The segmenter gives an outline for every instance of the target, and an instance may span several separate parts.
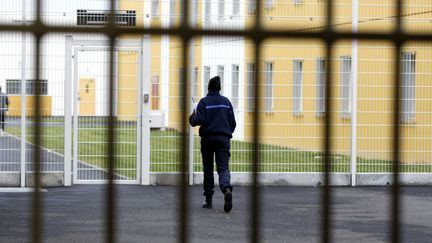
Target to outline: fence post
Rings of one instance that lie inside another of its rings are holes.
[[[352,103],[351,101],[352,106],[351,127],[351,186],[356,186],[357,182],[356,179],[357,169],[356,171],[357,145],[357,92],[358,84],[357,86],[358,76],[358,40],[353,38],[352,43],[352,67],[351,71],[352,77],[352,83],[351,87],[352,91]],[[358,33],[358,0],[352,0],[352,29],[353,33]]]
[[[191,38],[189,41],[189,80],[190,80],[189,85],[189,93],[191,98],[195,96],[195,81],[198,77],[195,77],[195,39]],[[188,177],[189,185],[193,185],[194,163],[194,129],[189,125],[189,147],[188,152],[189,150],[188,161]],[[189,24],[194,27],[196,22],[195,15],[196,10],[195,9],[195,4],[191,3],[189,7],[190,7],[191,18]],[[189,101],[189,110],[186,106],[186,113],[188,110],[190,114],[193,109],[193,102]]]
[[[142,66],[138,68],[143,70],[141,72],[142,79],[138,80],[142,83],[142,91],[139,95],[142,97],[138,99],[142,103],[142,107],[141,124],[142,128],[141,139],[142,137],[141,150],[142,155],[141,162],[141,185],[150,185],[150,152],[151,148],[150,137],[150,126],[149,122],[150,118],[150,99],[146,102],[143,96],[150,94],[151,72],[151,38],[149,35],[145,35],[142,41],[142,60],[138,61]]]
[[[21,69],[21,143],[20,152],[21,150],[20,157],[20,186],[25,188],[26,184],[26,71],[27,67],[26,60],[26,32],[22,32],[22,51],[21,64],[22,62]],[[26,17],[25,19],[26,11],[26,1],[22,0],[22,25],[26,25]]]
[[[72,119],[71,115],[72,103],[72,57],[72,36],[65,36],[65,72],[64,95],[64,186],[71,186],[71,166],[72,136]],[[77,134],[74,135],[77,136]]]

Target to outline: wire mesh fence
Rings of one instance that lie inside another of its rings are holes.
[[[368,1],[271,1],[212,1],[156,1],[152,0],[92,1],[4,1],[0,3],[1,57],[0,84],[10,97],[11,103],[7,114],[5,132],[0,135],[1,145],[0,168],[2,172],[23,172],[23,165],[35,175],[35,187],[41,186],[40,172],[60,171],[68,165],[64,148],[70,145],[66,111],[70,110],[66,97],[80,93],[80,102],[74,113],[74,161],[84,160],[106,172],[109,185],[107,197],[107,241],[113,241],[115,193],[111,183],[117,179],[138,180],[139,164],[118,167],[117,162],[133,160],[143,154],[138,145],[144,138],[138,133],[140,121],[151,131],[149,147],[151,172],[187,172],[187,115],[191,107],[189,97],[204,97],[207,78],[217,75],[223,79],[222,93],[233,101],[239,126],[232,141],[231,170],[252,173],[251,241],[259,241],[259,185],[257,172],[325,172],[324,184],[330,184],[330,172],[393,172],[394,183],[392,203],[392,240],[398,243],[399,221],[399,172],[430,172],[431,161],[430,142],[431,97],[430,84],[430,22],[432,6],[429,1],[408,0]],[[140,68],[152,67],[147,82],[151,88],[151,94],[139,93],[134,97],[133,69],[125,66],[138,62],[128,59],[129,54],[113,51],[120,35],[151,35],[151,51],[142,54],[150,57],[150,62]],[[66,87],[69,73],[61,74],[68,68],[64,38],[67,34],[82,40],[95,39],[105,41],[110,50],[103,55],[90,51],[91,68],[78,68],[83,74],[70,91]],[[330,187],[325,187],[323,197],[323,242],[330,242],[331,202]],[[179,235],[183,242],[187,242],[186,180],[182,180]],[[37,189],[34,195],[33,237],[36,242],[40,237],[40,198]],[[140,112],[141,99],[151,101],[152,110],[149,121]],[[198,146],[188,149],[193,151],[194,171],[201,171]],[[95,72],[97,65],[104,65],[105,74]],[[190,141],[197,141],[196,130]],[[106,110],[98,114],[99,104]],[[79,112],[96,115],[77,116]],[[102,82],[104,86],[91,86]],[[83,152],[90,147],[91,153]],[[129,112],[120,114],[124,108]],[[79,167],[84,171],[93,169]]]
[[[263,106],[258,108],[261,130],[260,138],[261,172],[323,172],[323,126],[325,119],[325,68],[328,62],[325,56],[325,43],[318,40],[267,39],[261,46],[262,57],[259,61],[261,81],[259,99]],[[328,114],[334,115],[332,171],[350,173],[351,115],[351,65],[355,60],[358,66],[358,81],[357,166],[357,172],[392,172],[392,130],[391,115],[394,111],[391,96],[394,58],[392,42],[364,41],[358,45],[359,59],[351,60],[352,42],[342,41],[335,43],[331,86],[335,94],[332,111]],[[253,42],[244,36],[203,36],[194,38],[194,65],[189,83],[196,101],[207,94],[207,80],[216,74],[222,77],[222,94],[230,98],[235,108],[238,126],[234,135],[232,147],[231,170],[236,172],[251,171],[253,112],[253,88],[256,65],[253,55]],[[179,172],[181,161],[181,115],[189,109],[182,104],[182,88],[186,83],[182,78],[182,39],[167,35],[153,35],[151,47],[151,106],[154,122],[151,134],[151,172]],[[402,53],[409,53],[405,72],[411,83],[405,86],[407,108],[414,118],[401,122],[402,140],[402,172],[429,172],[431,161],[428,124],[430,113],[429,87],[426,82],[431,74],[428,68],[430,45],[424,42],[413,42],[406,46]],[[64,90],[64,53],[64,36],[71,33],[48,34],[42,41],[41,64],[42,144],[50,152],[43,156],[47,165],[41,168],[48,171],[62,171]],[[23,39],[22,34],[2,32],[2,88],[9,96],[10,103],[2,147],[2,171],[18,171],[20,158],[21,70],[21,46]],[[272,30],[282,28],[297,31],[321,31],[325,26],[326,2],[305,1],[283,2],[263,1],[262,27]],[[253,1],[194,1],[196,28],[239,30],[247,28],[257,16]],[[44,24],[58,26],[80,26],[85,27],[102,26],[108,22],[109,1],[72,1],[70,2],[44,1],[41,14]],[[119,25],[137,27],[146,25],[165,28],[180,26],[181,6],[178,1],[122,1],[117,4],[116,20]],[[108,109],[107,92],[109,55],[105,55],[96,63],[89,62],[87,67],[78,68],[88,78],[79,82],[77,91],[90,90],[96,101],[79,101],[81,105],[77,112],[94,113],[93,119],[106,116]],[[358,4],[359,14],[359,31],[391,31],[395,26],[396,1],[366,2]],[[27,115],[26,140],[28,169],[32,171],[30,159],[34,134],[31,105],[35,104],[34,39],[29,34],[26,41],[27,57],[26,97]],[[407,1],[404,5],[402,21],[406,30],[416,32],[428,29],[431,4]],[[337,1],[334,5],[334,29],[349,32],[352,27],[352,1]],[[2,24],[22,24],[21,7],[19,1],[13,4],[2,1]],[[118,76],[119,91],[115,110],[134,105],[128,101],[136,87],[131,87]],[[25,19],[28,25],[36,19],[36,5],[28,1]],[[201,171],[201,160],[196,129],[194,155],[195,171]],[[103,35],[74,34],[76,39],[107,40]],[[127,119],[118,114],[117,120],[131,120],[137,113],[136,107],[131,109]],[[131,128],[129,142],[136,140],[135,128]],[[104,62],[105,75],[92,73],[97,71]],[[93,79],[99,88],[87,88]],[[122,69],[121,63],[115,63],[116,69]],[[150,6],[147,11],[137,11]],[[124,77],[134,74],[125,72]]]

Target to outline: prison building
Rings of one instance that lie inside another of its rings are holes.
[[[332,123],[332,151],[335,155],[334,164],[348,165],[347,160],[351,150],[351,126],[354,114],[357,118],[357,155],[364,172],[376,172],[388,170],[392,154],[395,77],[393,45],[384,41],[358,41],[356,45],[350,40],[337,40],[333,46],[331,63],[326,56],[325,44],[318,40],[288,39],[273,38],[264,40],[261,47],[259,64],[254,62],[254,43],[243,37],[201,36],[192,39],[191,46],[192,54],[185,58],[192,64],[188,70],[183,69],[183,41],[178,37],[152,35],[150,53],[142,53],[150,58],[151,102],[152,126],[174,132],[164,136],[177,136],[181,130],[183,113],[188,111],[189,107],[184,107],[183,99],[185,95],[198,99],[206,95],[208,78],[218,75],[222,80],[222,93],[232,101],[238,125],[233,139],[247,144],[233,150],[250,152],[248,145],[252,140],[253,116],[256,103],[259,115],[260,141],[264,146],[261,151],[265,161],[271,162],[278,155],[280,164],[275,163],[271,170],[286,172],[285,164],[304,166],[301,161],[310,160],[310,164],[322,164],[319,152],[323,150],[324,138],[324,119],[330,115]],[[431,45],[419,42],[409,42],[401,51],[401,111],[400,122],[403,165],[421,172],[432,162],[431,141],[432,102],[431,75]],[[64,97],[65,67],[65,47],[66,35],[76,40],[93,40],[110,45],[105,35],[57,33],[42,36],[40,90],[35,87],[34,37],[27,34],[26,115],[34,114],[34,93],[41,93],[42,115],[48,117],[64,117]],[[75,115],[83,117],[103,117],[109,115],[109,51],[82,49],[73,58],[80,59],[74,65],[73,103]],[[326,27],[325,1],[308,0],[298,1],[268,1],[263,1],[263,28],[296,31],[317,31]],[[193,24],[200,29],[246,29],[254,23],[256,14],[255,1],[230,1],[205,0],[193,2]],[[156,27],[167,28],[179,25],[181,20],[181,1],[135,1],[121,0],[116,3],[115,22],[120,25],[134,27]],[[138,111],[138,73],[144,68],[139,66],[139,53],[123,50],[114,53],[115,106],[114,113],[121,121],[137,121]],[[44,22],[54,25],[81,26],[104,26],[109,20],[109,1],[68,1],[48,0],[43,3],[42,14]],[[1,34],[0,85],[5,88],[11,99],[10,116],[21,116],[21,33]],[[367,0],[359,4],[358,29],[362,31],[392,31],[395,26],[396,0],[377,1]],[[405,32],[430,31],[432,6],[428,1],[408,0],[405,5],[402,21]],[[353,27],[351,0],[337,0],[334,7],[333,27],[335,31],[351,31]],[[2,16],[1,22],[21,24],[20,3],[8,3],[1,7],[10,14]],[[143,36],[121,35],[118,40],[141,40]],[[289,151],[305,152],[306,158],[289,157]],[[233,165],[249,163],[246,156],[233,159]],[[35,19],[35,8],[28,8],[27,23]],[[258,76],[259,98],[255,99],[254,86]],[[327,80],[326,70],[331,65],[331,80]],[[326,100],[327,84],[333,96]],[[190,85],[186,94],[182,91],[185,84]],[[186,70],[189,78],[188,82],[182,78]],[[353,49],[358,51],[357,59],[353,59]],[[331,105],[329,111],[324,110],[328,101]],[[178,164],[171,158],[164,162]]]

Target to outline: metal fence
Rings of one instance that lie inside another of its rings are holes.
[[[348,174],[354,186],[359,173],[391,173],[393,187],[392,210],[392,242],[399,242],[399,192],[400,172],[430,173],[432,166],[431,142],[432,94],[430,62],[430,16],[432,5],[426,1],[338,1],[149,1],[102,1],[24,0],[20,2],[1,1],[0,33],[1,50],[0,83],[14,105],[9,107],[5,133],[1,134],[0,172],[14,172],[22,185],[41,186],[41,178],[49,172],[65,172],[61,181],[70,177],[71,165],[66,158],[74,158],[74,182],[98,179],[107,180],[107,242],[114,241],[115,190],[113,184],[120,180],[139,182],[147,173],[180,172],[179,239],[188,242],[187,219],[188,183],[193,183],[193,172],[201,171],[197,131],[189,128],[187,120],[192,105],[190,97],[200,98],[206,94],[206,80],[215,75],[221,76],[223,81],[222,93],[231,99],[235,108],[238,125],[232,144],[231,171],[248,172],[252,183],[251,206],[251,242],[259,242],[260,175],[264,172],[323,172],[323,184],[329,185],[333,172]],[[75,71],[69,69],[66,35],[75,39],[105,41],[105,50],[85,49],[85,45],[73,56]],[[326,187],[322,196],[323,207],[322,234],[323,243],[331,241],[331,187]],[[138,39],[151,37],[150,53],[117,49],[120,39]],[[40,193],[35,189],[33,207],[33,241],[40,242],[41,206]],[[148,88],[139,89],[139,71],[143,66],[152,68],[145,74]],[[143,148],[149,150],[147,168],[140,168]],[[143,101],[151,107],[151,125],[140,105]],[[148,143],[143,142],[141,127],[147,128]],[[140,65],[140,52],[148,62]],[[68,86],[73,74],[75,85]]]

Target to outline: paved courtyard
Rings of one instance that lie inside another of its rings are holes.
[[[77,185],[70,187],[49,188],[43,194],[43,242],[104,242],[106,193],[104,185]],[[178,237],[178,187],[170,186],[152,186],[148,187],[127,185],[117,185],[116,189],[117,195],[117,242],[176,242]],[[321,216],[320,216],[322,188],[316,187],[261,187],[261,206],[259,212],[261,219],[260,234],[263,242],[319,242]],[[389,242],[389,234],[391,187],[364,187],[360,188],[336,187],[332,191],[333,211],[332,232],[334,242]],[[250,187],[235,187],[234,192],[234,208],[230,214],[223,213],[223,196],[217,191],[214,200],[214,208],[210,210],[200,208],[202,199],[200,186],[191,186],[189,193],[189,228],[190,242],[248,242],[250,233]],[[403,242],[432,242],[432,187],[403,187],[402,192],[402,232]],[[31,211],[32,193],[0,193],[0,242],[29,242],[31,224]]]

